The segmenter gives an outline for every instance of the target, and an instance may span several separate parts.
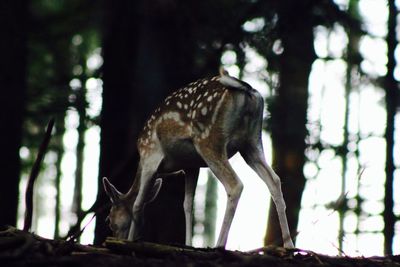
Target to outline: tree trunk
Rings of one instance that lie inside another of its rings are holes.
[[[15,0],[10,1],[1,1],[0,6],[1,13],[0,18],[0,31],[3,37],[0,43],[0,85],[4,94],[0,99],[0,130],[2,134],[0,141],[1,152],[0,154],[1,170],[0,205],[0,226],[7,225],[16,225],[18,200],[18,188],[20,179],[20,164],[19,151],[21,144],[22,126],[24,111],[24,102],[26,87],[26,83],[27,29],[27,12],[28,6],[27,1]]]
[[[75,181],[72,210],[79,219],[82,213],[83,187],[83,162],[84,164],[85,133],[87,129],[86,124],[86,99],[85,101],[86,93],[86,88],[84,84],[76,94],[76,101],[75,106],[79,115],[79,124],[77,128],[78,136],[78,141],[76,149],[76,162]],[[81,79],[83,84],[86,79]]]
[[[209,170],[208,174],[207,185],[206,183],[205,201],[206,201],[204,209],[205,216],[204,221],[204,231],[203,235],[204,241],[205,246],[212,247],[215,245],[215,233],[216,225],[217,209],[218,187],[217,180],[215,176]]]
[[[54,181],[54,186],[56,191],[55,202],[54,234],[54,238],[57,239],[60,237],[60,233],[61,211],[61,177],[62,173],[61,168],[62,157],[64,153],[63,138],[65,131],[64,116],[59,116],[56,120],[56,135],[53,139],[54,149],[57,155],[57,160],[55,165],[56,169],[56,173]]]
[[[398,84],[394,76],[395,66],[396,68],[395,52],[398,42],[396,38],[396,25],[397,9],[394,0],[389,0],[388,34],[386,40],[388,48],[388,54],[387,73],[385,78],[385,82],[386,98],[385,96],[387,115],[386,122],[387,124],[385,133],[386,147],[386,164],[385,168],[386,174],[384,203],[385,205],[384,214],[383,214],[385,223],[384,230],[384,252],[389,255],[393,253],[393,239],[394,235],[396,218],[394,212],[393,189],[394,173],[395,169],[394,160],[394,142],[395,120],[398,96]]]
[[[126,192],[131,184],[137,166],[138,158],[136,144],[137,136],[150,112],[156,107],[171,89],[176,89],[193,79],[191,70],[192,64],[192,55],[188,55],[186,51],[192,44],[187,42],[187,27],[180,21],[177,6],[168,3],[164,4],[156,2],[138,1],[125,1],[111,4],[107,7],[106,32],[104,37],[103,96],[103,105],[101,117],[101,130],[100,178],[107,175],[120,191]],[[184,217],[182,205],[184,194],[184,179],[178,177],[165,179],[160,193],[155,201],[146,207],[144,239],[150,241],[184,243]],[[95,244],[102,242],[109,232],[104,222],[107,211],[97,216]],[[103,205],[107,202],[100,179],[98,196],[99,204]]]
[[[292,236],[296,233],[303,189],[305,184],[305,178],[303,172],[303,168],[305,161],[305,139],[307,135],[306,123],[307,121],[308,79],[315,56],[313,45],[313,27],[310,19],[311,1],[286,1],[278,3],[278,26],[282,36],[282,45],[284,50],[281,56],[280,75],[280,84],[276,98],[270,107],[271,113],[271,125],[274,155],[273,166],[282,181],[282,188],[287,207],[287,217]],[[265,244],[282,244],[281,232],[277,218],[276,207],[272,204],[269,215],[269,223],[265,240]]]
[[[124,174],[118,170],[120,164],[127,160],[130,155],[129,150],[133,150],[135,135],[129,136],[129,132],[137,132],[139,128],[133,129],[128,129],[137,125],[138,123],[131,124],[132,113],[131,108],[134,102],[134,93],[131,80],[133,67],[133,63],[135,59],[133,51],[136,49],[136,27],[135,2],[126,0],[111,4],[110,2],[105,1],[105,8],[103,47],[103,55],[104,61],[103,70],[103,99],[100,125],[101,129],[99,169],[99,178],[106,176],[110,179],[119,190],[123,191],[128,188],[130,184],[129,177],[133,177],[133,171],[128,174]],[[110,233],[105,221],[108,211],[97,214],[94,244],[101,244]],[[99,180],[97,202],[100,207],[105,205],[109,201],[104,193],[103,187],[100,178]],[[135,169],[134,160],[132,162],[132,170]]]

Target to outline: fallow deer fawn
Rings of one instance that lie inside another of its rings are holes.
[[[261,137],[264,105],[262,96],[248,84],[230,76],[221,68],[220,75],[209,79],[198,80],[176,91],[165,99],[161,106],[155,110],[145,125],[138,139],[137,145],[140,156],[140,160],[137,173],[132,186],[126,194],[121,193],[104,177],[103,182],[105,190],[112,202],[112,207],[109,215],[110,227],[115,237],[122,239],[136,240],[138,236],[138,230],[142,221],[144,207],[146,203],[153,200],[158,193],[162,183],[161,177],[167,174],[183,170],[185,174],[185,198],[183,203],[186,222],[186,244],[190,246],[192,238],[192,222],[193,200],[199,172],[199,168],[208,166],[225,188],[227,196],[227,204],[223,221],[218,240],[216,245],[223,248],[226,244],[229,231],[243,187],[242,183],[227,160],[238,151],[247,162],[267,185],[275,202],[285,247],[290,248],[294,247],[289,230],[285,212],[286,208],[281,189],[280,179],[265,161]]]

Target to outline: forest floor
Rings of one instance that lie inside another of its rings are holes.
[[[176,267],[185,266],[201,267],[238,266],[267,267],[272,266],[276,267],[283,266],[341,266],[345,267],[352,266],[374,267],[387,266],[400,266],[400,256],[374,257],[334,257],[322,255],[308,251],[296,249],[287,249],[272,247],[267,247],[248,252],[231,251],[222,249],[201,249],[189,247],[182,247],[142,242],[130,242],[112,239],[107,239],[103,246],[99,247],[83,245],[74,242],[46,239],[39,236],[12,228],[8,228],[7,230],[0,232],[0,266],[82,266],[111,267],[116,266],[121,267],[130,266],[172,266]]]

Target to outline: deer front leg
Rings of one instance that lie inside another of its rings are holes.
[[[129,242],[138,239],[139,230],[143,225],[144,220],[143,215],[144,207],[147,202],[151,202],[157,195],[161,186],[161,180],[158,178],[155,184],[155,174],[159,165],[162,161],[163,157],[161,153],[155,153],[150,156],[139,163],[141,167],[137,168],[141,171],[140,176],[140,184],[138,193],[136,198],[132,207],[132,218],[128,238]]]
[[[193,230],[193,204],[198,177],[199,171],[199,169],[194,169],[192,170],[185,170],[185,191],[184,208],[185,216],[186,230],[185,243],[188,247],[192,245]]]

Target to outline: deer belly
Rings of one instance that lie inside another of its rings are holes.
[[[227,148],[227,154],[228,158],[230,158],[238,152],[240,148],[243,144],[242,140],[238,139],[234,140],[232,140],[228,143]]]
[[[191,140],[184,140],[180,139],[173,142],[168,142],[168,144],[163,146],[163,150],[165,157],[161,165],[162,171],[168,172],[175,171],[187,168],[207,167],[207,165],[198,153],[193,144]]]

